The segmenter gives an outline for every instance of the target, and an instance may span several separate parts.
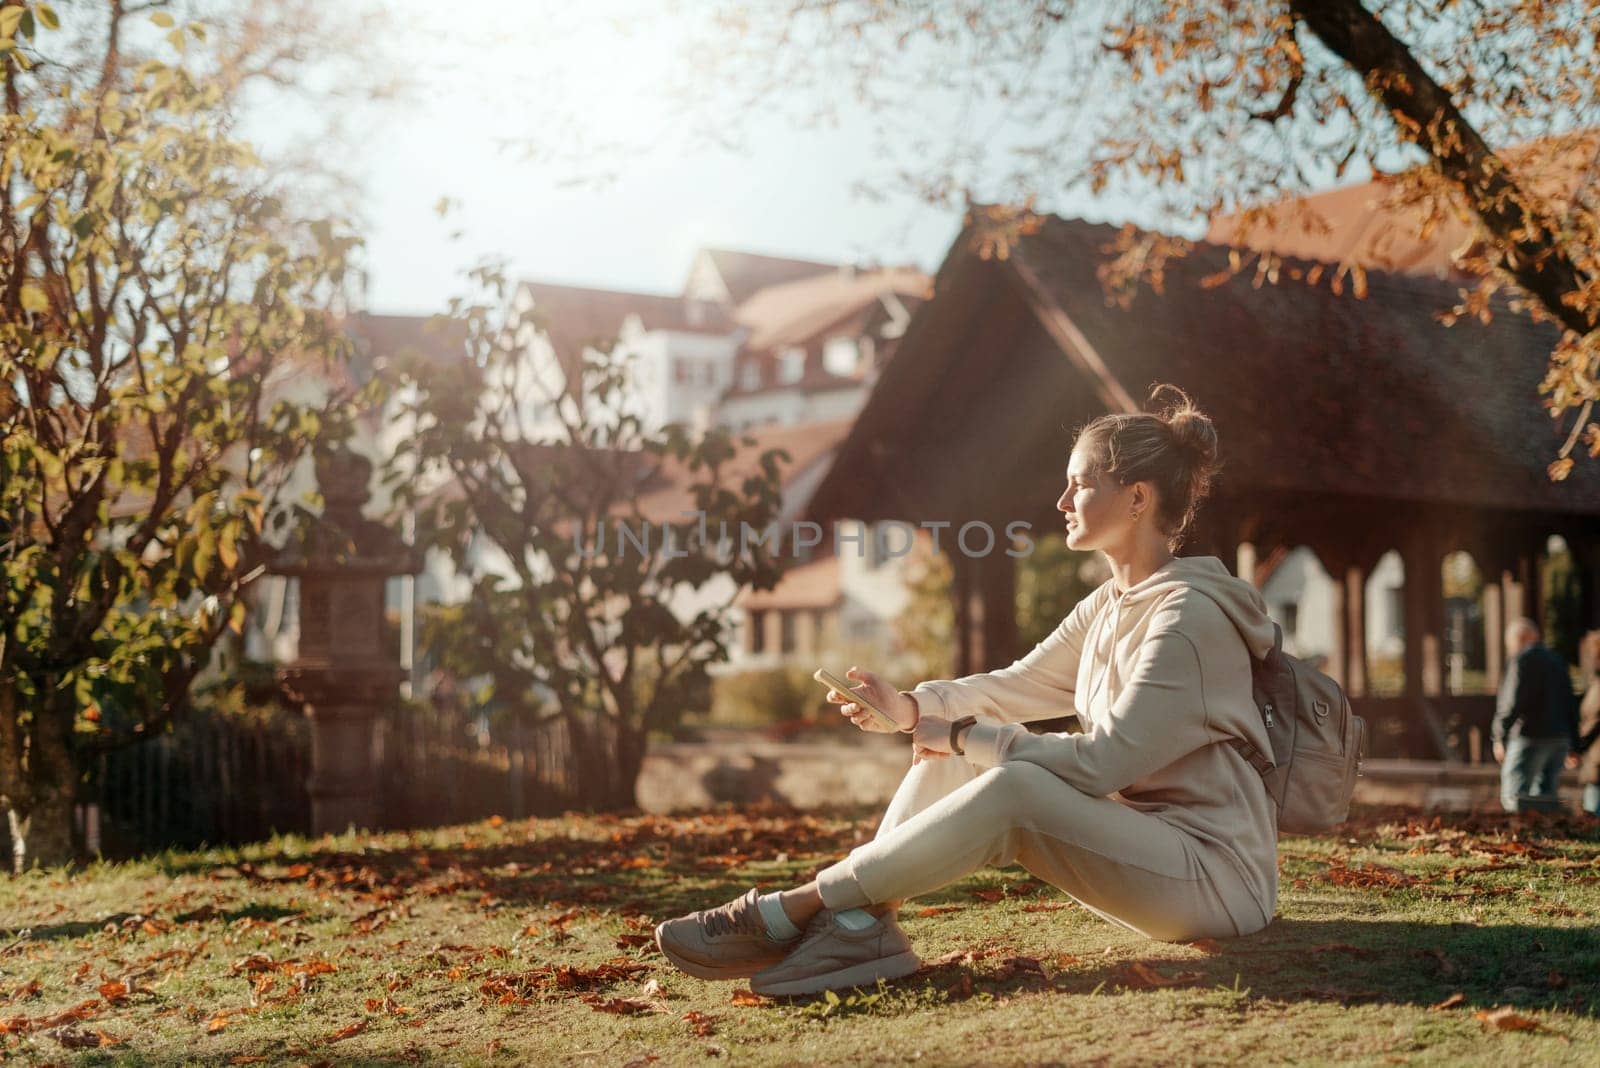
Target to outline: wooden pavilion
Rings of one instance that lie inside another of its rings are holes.
[[[965,230],[939,270],[933,298],[921,306],[812,500],[806,518],[948,522],[942,544],[948,552],[961,525],[979,519],[998,531],[1016,520],[1030,522],[1034,539],[1062,536],[1057,501],[1075,429],[1106,411],[1137,411],[1153,382],[1176,382],[1214,418],[1224,466],[1183,554],[1213,554],[1254,582],[1258,567],[1301,545],[1311,547],[1336,583],[1336,642],[1328,666],[1370,724],[1373,755],[1445,757],[1464,755],[1463,739],[1492,716],[1493,696],[1446,693],[1442,562],[1449,552],[1467,550],[1485,578],[1484,613],[1489,687],[1500,681],[1502,622],[1518,614],[1538,615],[1541,565],[1550,535],[1563,535],[1582,574],[1584,623],[1600,624],[1600,462],[1580,458],[1569,479],[1552,483],[1545,471],[1561,440],[1538,394],[1556,331],[1502,308],[1491,323],[1440,324],[1436,314],[1457,302],[1456,282],[1372,271],[1364,300],[1330,291],[1331,266],[1316,285],[1305,281],[1306,261],[1290,261],[1279,284],[1254,286],[1249,275],[1203,286],[1227,265],[1228,249],[1206,244],[1166,266],[1160,293],[1144,286],[1124,308],[1110,301],[1097,273],[1117,232],[1110,227],[1048,216],[1002,258],[981,256],[977,231]],[[1001,551],[972,556],[953,550],[958,675],[1004,666],[1020,655],[1014,616],[1015,560]],[[1395,698],[1369,694],[1365,599],[1368,574],[1390,548],[1404,561],[1404,694]]]

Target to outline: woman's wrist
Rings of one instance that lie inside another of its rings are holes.
[[[909,725],[899,729],[903,733],[910,733],[914,731],[917,723],[921,720],[919,703],[914,695],[907,691],[897,691],[903,696],[910,700],[913,713],[912,719]]]

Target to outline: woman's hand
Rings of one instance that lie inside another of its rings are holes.
[[[831,688],[827,691],[827,701],[841,705],[839,712],[865,731],[892,733],[893,729],[881,725],[869,711],[853,700],[854,693],[859,693],[871,700],[894,720],[899,730],[909,730],[919,719],[917,704],[914,699],[900,693],[874,673],[852,666],[845,674],[848,679],[860,681],[863,685],[852,687],[850,692],[843,693]]]

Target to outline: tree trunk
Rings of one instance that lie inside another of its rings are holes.
[[[1450,95],[1431,78],[1407,48],[1358,0],[1289,0],[1293,15],[1366,80],[1369,89],[1391,110],[1409,120],[1401,129],[1430,154],[1442,174],[1463,192],[1467,202],[1494,239],[1499,266],[1566,328],[1584,336],[1600,325],[1600,309],[1567,303],[1562,299],[1583,289],[1587,277],[1557,240],[1555,224],[1520,189],[1503,162],[1462,115]]]
[[[12,873],[19,874],[31,866],[54,867],[69,863],[76,859],[73,820],[73,800],[70,794],[53,793],[30,808],[26,814],[14,808],[7,808],[8,826],[12,848]]]

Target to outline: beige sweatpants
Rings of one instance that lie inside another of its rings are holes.
[[[984,867],[1019,864],[1108,920],[1162,941],[1183,941],[1203,937],[1229,937],[1258,930],[1270,917],[1240,930],[1226,910],[1220,893],[1198,859],[1203,844],[1176,827],[1110,798],[1088,796],[1041,766],[1016,760],[981,770],[959,757],[930,758],[912,766],[895,793],[873,839],[819,873],[816,881],[824,905],[835,910],[915,897],[936,889]]]

